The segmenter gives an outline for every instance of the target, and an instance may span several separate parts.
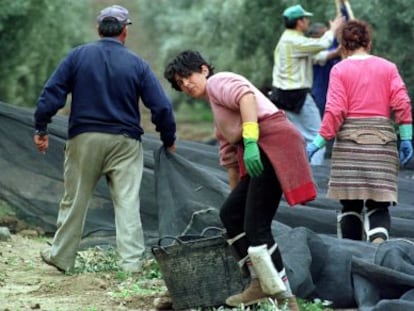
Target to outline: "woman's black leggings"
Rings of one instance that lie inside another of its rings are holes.
[[[369,228],[365,229],[371,230],[377,228],[384,228],[388,233],[390,229],[391,220],[388,208],[391,202],[378,202],[370,199],[365,201],[363,200],[339,200],[343,207],[342,208],[342,215],[349,212],[354,212],[360,215],[360,219],[353,215],[343,216],[340,225],[341,225],[342,237],[350,239],[359,240],[365,239],[364,235],[363,218],[364,218],[362,214],[365,202],[366,212],[365,218],[369,223]],[[375,233],[367,237],[371,241],[378,237],[382,237],[385,241],[387,238],[384,233]]]
[[[228,237],[234,237],[245,231],[247,242],[243,248],[238,250],[242,257],[247,256],[247,246],[257,246],[267,244],[268,248],[272,247],[275,242],[271,229],[272,221],[280,202],[282,194],[282,190],[279,181],[271,164],[267,156],[261,150],[261,159],[263,164],[264,170],[260,176],[251,178],[249,177],[243,178],[233,190],[221,207],[220,216],[224,226],[226,228]],[[278,248],[271,256],[278,272],[283,269],[283,263]]]

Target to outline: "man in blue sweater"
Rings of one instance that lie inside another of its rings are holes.
[[[100,40],[74,48],[62,61],[47,82],[38,100],[35,112],[35,127],[34,144],[43,155],[49,146],[47,127],[58,110],[64,106],[68,95],[71,94],[71,110],[69,118],[68,137],[65,148],[64,177],[64,194],[60,204],[56,231],[51,248],[42,251],[41,256],[44,261],[63,272],[71,270],[74,266],[77,251],[81,239],[89,201],[100,177],[105,176],[111,192],[115,215],[117,249],[120,256],[120,267],[128,272],[140,272],[145,246],[140,214],[140,200],[139,195],[143,169],[143,152],[141,140],[143,130],[140,124],[139,99],[151,112],[152,118],[164,147],[171,152],[175,151],[175,138],[176,127],[172,105],[154,74],[147,63],[124,46],[130,22],[127,9],[116,5],[103,9],[97,17],[98,29]]]

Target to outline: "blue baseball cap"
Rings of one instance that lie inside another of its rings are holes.
[[[292,20],[300,18],[305,17],[313,16],[313,13],[306,11],[305,11],[301,5],[293,5],[295,6],[291,6],[284,10],[283,15],[285,17],[289,20]]]

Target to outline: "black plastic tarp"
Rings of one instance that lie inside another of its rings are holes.
[[[401,170],[399,182],[399,204],[391,208],[392,221],[391,240],[380,245],[336,239],[336,215],[339,203],[325,198],[329,173],[329,164],[313,167],[314,179],[318,186],[318,198],[309,204],[290,207],[283,200],[273,223],[273,230],[282,253],[293,290],[299,296],[305,298],[316,297],[332,301],[336,307],[357,307],[361,310],[414,310],[414,218],[414,166],[412,160],[408,167]],[[143,142],[145,152],[144,163],[145,167],[141,192],[141,215],[148,248],[157,243],[160,237],[168,235],[198,234],[207,226],[221,226],[218,211],[229,191],[226,171],[218,165],[217,146],[188,141],[177,141],[177,154],[169,154],[162,148],[157,136],[153,134],[144,134]],[[67,117],[57,115],[49,127],[50,148],[44,156],[38,153],[32,141],[33,133],[33,110],[0,103],[0,198],[13,206],[19,218],[33,225],[41,227],[46,233],[54,233],[59,201],[63,192],[63,149],[66,137]],[[97,187],[88,212],[82,245],[113,244],[115,235],[114,215],[108,189],[103,178]]]

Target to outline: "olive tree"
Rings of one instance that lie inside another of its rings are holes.
[[[0,44],[1,48],[0,59],[0,100],[12,104],[26,106],[33,106],[38,95],[44,83],[59,61],[68,51],[72,47],[86,40],[91,28],[87,27],[90,16],[90,4],[86,1],[48,0],[1,0],[0,5]]]
[[[243,74],[259,87],[271,83],[271,74],[273,63],[273,51],[279,37],[284,29],[282,13],[285,8],[299,2],[288,0],[275,1],[271,0],[200,0],[196,1],[188,0],[141,0],[140,4],[146,9],[142,11],[142,17],[145,21],[146,30],[152,34],[153,42],[157,57],[156,61],[161,68],[171,56],[184,49],[197,49],[210,59],[218,70],[230,70]],[[413,3],[409,0],[394,0],[392,6],[381,0],[353,1],[349,0],[356,18],[366,20],[372,25],[374,32],[373,53],[387,58],[397,64],[412,95],[414,91],[410,89],[414,82],[414,64],[410,61],[413,54],[414,11],[410,9]],[[336,12],[335,1],[316,1],[304,0],[300,2],[305,9],[314,13],[312,21],[329,23],[335,16]]]

